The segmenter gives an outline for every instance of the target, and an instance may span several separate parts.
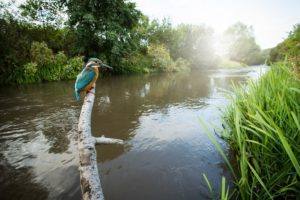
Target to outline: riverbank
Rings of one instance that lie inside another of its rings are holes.
[[[225,57],[220,57],[217,62],[216,66],[218,67],[216,68],[237,68],[249,66],[247,64],[238,62],[236,61],[230,60],[229,58]]]
[[[45,82],[51,82],[71,80],[75,80],[77,76],[81,71],[84,65],[83,56],[68,57],[62,52],[55,53],[50,49],[48,47],[46,43],[35,42],[32,46],[31,53],[31,62],[26,63],[23,67],[10,72],[4,78],[0,76],[0,85],[22,85]],[[231,60],[227,58],[220,57],[214,61],[214,63],[209,66],[203,67],[201,64],[196,67],[192,67],[190,63],[187,60],[180,58],[173,60],[166,49],[161,46],[149,47],[149,55],[140,55],[138,54],[132,55],[122,60],[122,64],[119,66],[114,66],[113,72],[101,71],[101,76],[114,75],[144,74],[159,73],[188,72],[192,70],[205,70],[205,68],[212,69],[226,69],[247,67],[246,64]]]
[[[77,76],[81,71],[84,65],[84,60],[83,56],[68,57],[65,53],[61,51],[57,53],[54,53],[45,42],[33,42],[30,51],[30,61],[19,68],[7,72],[6,76],[0,75],[0,85],[23,85],[33,83],[58,81],[69,80],[75,80]],[[171,58],[169,51],[163,45],[151,45],[148,49],[147,55],[137,54],[132,54],[121,60],[120,64],[113,66],[113,71],[108,73],[117,74],[142,74],[162,72],[181,72],[190,70],[190,64],[187,60],[180,58],[175,60]],[[107,71],[101,71],[101,75],[107,75]]]
[[[237,187],[235,191],[241,199],[294,199],[299,196],[300,190],[299,186],[300,168],[299,162],[300,158],[300,125],[299,121],[300,117],[300,81],[291,70],[290,64],[286,63],[280,63],[272,66],[268,72],[257,81],[249,81],[247,86],[234,88],[234,93],[231,97],[232,103],[225,112],[225,129],[224,136],[228,139],[233,151],[236,152],[237,167],[235,172],[239,177],[235,180]]]

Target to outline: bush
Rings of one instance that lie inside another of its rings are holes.
[[[169,51],[166,47],[162,45],[153,44],[149,46],[148,50],[149,51],[144,53],[140,52],[135,52],[123,58],[121,62],[122,66],[120,67],[121,71],[121,73],[141,73],[162,72],[171,72],[187,70],[189,65],[189,64],[185,59],[179,58],[174,62],[170,56]]]
[[[279,44],[271,50],[270,55],[270,61],[273,62],[283,61],[286,57],[292,58],[299,57],[300,53],[300,24],[296,24],[293,29],[289,34],[288,38],[283,41],[283,42]]]
[[[179,71],[177,72],[182,71],[188,71],[190,70],[189,65],[190,67],[190,63],[186,60],[182,58],[178,58],[175,62],[175,66],[174,71]]]
[[[59,51],[63,50],[69,54],[67,55],[72,55],[77,54],[76,50],[74,47],[74,34],[69,28],[60,28],[49,26],[36,26],[26,22],[14,16],[15,12],[11,14],[7,13],[0,17],[0,46],[4,48],[0,48],[0,84],[21,84],[25,81],[24,66],[29,63],[36,63],[38,68],[49,64],[56,59],[54,54]],[[40,72],[38,69],[35,76]]]
[[[76,79],[77,75],[79,74],[82,69],[83,65],[83,62],[82,57],[76,56],[78,57],[74,57],[68,60],[66,65],[64,65],[62,70],[63,72],[62,78],[63,80],[67,80]]]
[[[38,64],[36,65],[40,66],[39,67],[51,65],[52,64],[54,60],[54,56],[52,50],[48,48],[47,44],[44,42],[33,42],[31,45],[30,55],[31,57],[31,61]]]
[[[67,64],[68,60],[67,56],[65,55],[63,51],[58,52],[54,57],[55,57],[54,60],[54,64],[58,66],[62,66]]]
[[[151,59],[151,68],[152,68],[156,71],[173,71],[170,69],[175,68],[175,64],[173,60],[171,59],[169,51],[164,45],[158,44],[151,44],[148,49],[148,54]]]
[[[17,83],[19,84],[26,83],[30,83],[42,81],[54,81],[63,80],[76,79],[77,74],[82,70],[83,61],[81,57],[75,57],[70,59],[61,51],[54,55],[51,49],[49,49],[46,43],[42,42],[41,43],[37,42],[32,42],[30,53],[31,61],[23,66],[23,72],[22,79],[18,79]]]
[[[140,52],[133,52],[133,53],[123,58],[122,57],[120,71],[122,73],[128,74],[129,73],[146,73],[150,72],[150,70],[149,68],[151,64],[151,60],[150,59],[147,55]]]
[[[24,65],[24,78],[23,82],[26,83],[31,83],[36,82],[38,78],[36,74],[36,73],[38,69],[37,63],[31,62]]]
[[[187,70],[189,69],[190,63],[186,60],[182,58],[179,58],[175,61],[171,59],[169,51],[165,46],[158,44],[152,44],[148,49],[148,54],[151,60],[151,65],[150,65],[153,70],[154,71],[173,72]]]

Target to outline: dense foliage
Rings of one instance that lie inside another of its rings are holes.
[[[73,79],[77,77],[78,72],[82,69],[83,63],[82,57],[75,57],[68,59],[66,55],[61,51],[56,54],[54,54],[52,50],[48,48],[47,44],[43,42],[41,43],[37,42],[33,42],[31,46],[30,53],[30,58],[31,58],[30,62],[24,65],[24,73],[20,83],[28,83],[44,81],[52,81]]]
[[[102,58],[112,65],[117,71],[120,64],[121,58],[128,53],[136,49],[139,41],[137,39],[139,38],[134,30],[139,24],[139,20],[142,16],[141,12],[136,9],[134,3],[125,1],[115,0],[91,0],[87,1],[77,0],[66,1],[67,11],[69,18],[68,22],[70,26],[74,31],[76,35],[76,45],[79,53],[89,57],[95,56]]]
[[[17,7],[13,3],[0,3],[0,43],[2,47],[0,51],[0,84],[19,84],[40,81],[51,81],[69,79],[74,79],[81,69],[82,63],[72,61],[82,58],[98,57],[115,68],[113,73],[145,73],[162,71],[166,72],[187,70],[191,68],[225,66],[223,65],[242,66],[240,63],[253,64],[263,63],[263,59],[257,59],[261,55],[260,49],[256,44],[253,37],[243,37],[233,43],[230,52],[231,58],[236,61],[225,61],[215,54],[214,47],[214,32],[211,28],[204,25],[197,25],[181,24],[174,27],[167,18],[162,21],[151,20],[136,9],[135,3],[122,0],[57,0],[49,1],[27,0]],[[44,55],[37,58],[33,52],[38,46]],[[67,66],[72,67],[72,73],[65,72]],[[240,26],[234,27],[230,28],[234,34]],[[38,60],[46,58],[47,62]],[[65,61],[57,61],[58,57]],[[234,52],[239,52],[235,56]]]
[[[276,46],[275,48],[271,49],[270,56],[270,61],[273,62],[281,61],[285,59],[286,58],[291,60],[298,68],[299,70],[300,62],[300,24],[296,24],[293,29],[289,34],[288,38],[281,43]]]

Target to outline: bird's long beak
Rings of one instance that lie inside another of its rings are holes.
[[[103,68],[107,68],[111,70],[113,70],[113,68],[106,64],[102,63],[99,65]]]

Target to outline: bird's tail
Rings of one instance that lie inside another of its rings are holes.
[[[78,91],[76,89],[75,92],[75,98],[76,100],[80,100],[80,96]]]

